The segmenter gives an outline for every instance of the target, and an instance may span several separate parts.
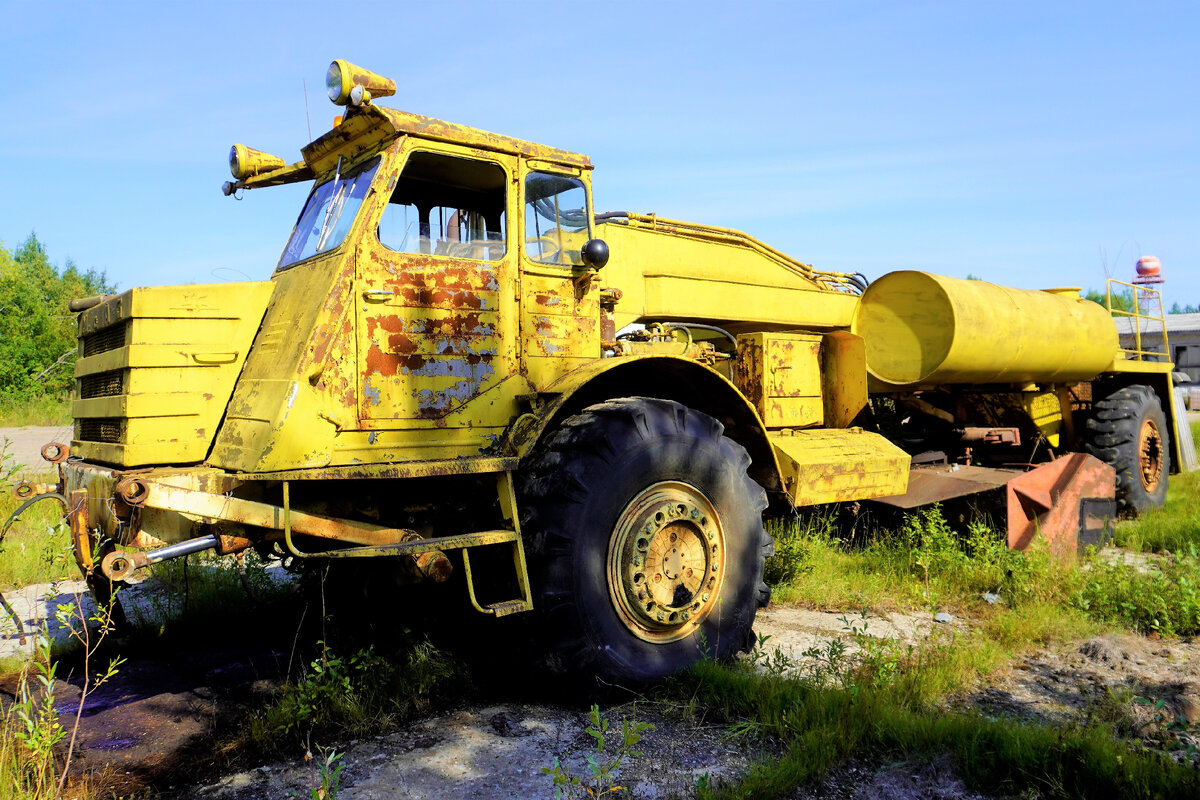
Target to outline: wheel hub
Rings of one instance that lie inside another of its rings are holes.
[[[608,555],[608,580],[610,596],[621,620],[639,638],[660,643],[678,640],[690,634],[707,616],[716,604],[724,575],[724,533],[714,506],[698,489],[682,482],[662,482],[651,486],[639,493],[622,512],[614,528]]]
[[[1139,435],[1139,457],[1140,475],[1143,486],[1148,491],[1153,492],[1161,479],[1163,466],[1161,435],[1156,424],[1153,420],[1147,419],[1142,424]]]

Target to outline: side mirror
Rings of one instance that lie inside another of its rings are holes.
[[[602,269],[607,263],[610,256],[608,245],[602,239],[591,239],[585,243],[581,249],[581,256],[584,264],[593,269]]]

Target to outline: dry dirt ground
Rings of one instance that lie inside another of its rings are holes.
[[[272,649],[232,647],[136,658],[88,700],[82,712],[77,767],[104,770],[123,794],[154,786],[153,798],[198,797],[237,800],[308,797],[315,776],[299,750],[292,758],[198,780],[173,778],[178,760],[191,758],[219,718],[268,694],[285,672],[289,654]],[[587,707],[539,697],[535,686],[520,698],[460,706],[418,719],[390,734],[346,742],[322,742],[344,753],[341,798],[517,798],[553,796],[549,778],[540,771],[559,758],[578,774],[587,774],[584,759],[595,743],[586,733]],[[991,715],[1053,721],[1082,720],[1107,693],[1123,693],[1132,714],[1150,718],[1153,708],[1128,704],[1132,696],[1164,701],[1165,709],[1191,720],[1200,715],[1200,642],[1121,635],[1100,637],[1059,650],[1039,651],[1013,665],[1009,673],[957,703]],[[611,706],[605,711],[615,727],[627,716],[656,725],[639,747],[647,755],[629,761],[618,776],[633,798],[686,797],[700,780],[715,784],[740,776],[753,761],[772,755],[769,746],[732,733],[726,726],[651,702]],[[969,629],[971,620],[956,618],[940,624],[927,614],[867,615],[774,606],[762,612],[755,630],[770,637],[765,649],[778,650],[803,670],[806,650],[848,635],[848,624],[876,635],[911,643],[935,629]],[[834,770],[820,785],[799,788],[793,798],[928,798],[985,799],[968,791],[950,760],[884,764],[852,759]],[[29,624],[72,598],[80,582],[62,582],[10,593],[9,599]],[[126,606],[142,625],[154,625],[155,587],[148,582],[126,594]],[[78,676],[67,674],[59,686],[59,711],[69,721],[78,709]],[[0,653],[13,653],[20,647],[9,624],[0,640]]]

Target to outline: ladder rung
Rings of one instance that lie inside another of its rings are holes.
[[[486,605],[485,608],[496,617],[502,617],[510,614],[522,612],[530,610],[531,606],[523,600],[518,599]]]

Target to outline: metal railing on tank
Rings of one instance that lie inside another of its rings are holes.
[[[1114,318],[1124,317],[1132,319],[1133,348],[1121,348],[1129,359],[1144,361],[1170,361],[1170,355],[1167,329],[1160,291],[1146,286],[1108,278],[1106,290],[1106,307]],[[1130,298],[1130,310],[1114,307],[1113,285],[1124,288],[1117,292]],[[1161,350],[1149,349],[1152,343],[1144,340],[1149,336],[1161,336]],[[1157,321],[1158,330],[1153,330],[1152,326]]]

